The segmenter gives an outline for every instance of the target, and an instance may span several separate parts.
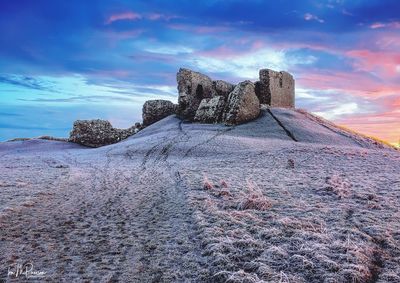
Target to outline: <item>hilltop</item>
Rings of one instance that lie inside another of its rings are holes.
[[[16,141],[0,144],[1,203],[0,210],[1,266],[7,266],[16,262],[32,260],[36,269],[46,271],[53,280],[79,280],[139,282],[168,282],[181,281],[204,282],[398,282],[400,278],[400,214],[398,199],[400,195],[399,152],[376,142],[346,131],[303,111],[291,109],[262,107],[260,117],[242,125],[204,124],[185,122],[172,114],[118,143],[98,148],[90,148],[67,142],[43,140]]]

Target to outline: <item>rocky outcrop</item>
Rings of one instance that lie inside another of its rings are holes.
[[[149,100],[144,103],[142,110],[143,126],[145,127],[154,123],[170,115],[175,114],[178,106],[169,101],[165,100]]]
[[[120,141],[136,133],[138,130],[136,126],[126,129],[119,129],[113,128],[109,121],[96,119],[97,120],[78,120],[74,122],[72,131],[70,133],[70,137],[68,141],[91,147],[99,147],[115,143]]]
[[[294,90],[295,82],[293,78],[289,73],[281,71],[282,72],[278,72],[268,69],[261,69],[259,72],[259,80],[256,84],[256,93],[259,99],[261,104],[266,104],[272,107],[276,107],[293,108],[295,104],[294,98],[295,94]]]
[[[255,93],[255,88],[254,84],[250,81],[245,81],[238,84],[235,88],[229,95],[227,103],[224,112],[223,117],[223,121],[228,125],[235,125],[247,122],[252,120],[258,117],[260,112],[260,105],[259,100]]]
[[[213,83],[211,79],[207,76],[197,72],[192,71],[187,69],[181,68],[177,74],[178,92],[179,92],[178,103],[177,115],[181,118],[187,120],[193,121],[194,117],[199,106],[201,101],[205,98],[211,98],[213,91]]]
[[[109,121],[99,120],[79,120],[75,122],[70,135],[69,141],[92,147],[98,147],[118,142],[132,135],[146,127],[170,115],[175,114],[182,119],[204,123],[224,123],[228,125],[236,125],[250,121],[258,117],[260,113],[260,104],[276,107],[284,107],[289,108],[294,107],[294,79],[289,73],[263,69],[259,73],[259,82],[244,81],[236,85],[220,80],[213,81],[206,75],[187,69],[181,68],[177,74],[178,92],[178,106],[167,100],[151,100],[144,103],[142,111],[143,124],[137,123],[130,128],[125,130],[113,128]]]
[[[202,100],[196,112],[194,119],[195,121],[203,123],[219,123],[221,120],[225,104],[225,100],[223,96],[216,96],[212,98],[206,98]]]
[[[224,99],[226,101],[229,95],[233,90],[235,86],[233,84],[220,80],[215,80],[217,81],[213,81],[213,96],[222,96]]]

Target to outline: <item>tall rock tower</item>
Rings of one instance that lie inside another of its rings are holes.
[[[278,72],[268,69],[261,69],[259,72],[259,81],[256,82],[256,93],[259,99],[261,104],[266,104],[272,107],[276,107],[295,108],[295,82],[293,78],[289,73],[282,71]]]

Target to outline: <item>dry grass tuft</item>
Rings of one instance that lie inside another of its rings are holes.
[[[349,196],[351,192],[351,188],[352,186],[350,182],[346,179],[338,174],[334,174],[332,177],[328,177],[326,178],[326,182],[329,186],[325,189],[334,193],[340,198],[344,198]]]
[[[271,206],[271,204],[267,198],[258,196],[252,195],[238,204],[237,208],[240,210],[252,209],[262,211],[268,210]]]
[[[237,209],[242,210],[252,209],[262,211],[268,210],[272,205],[271,201],[266,197],[263,194],[261,190],[256,183],[248,179],[247,180],[247,192],[241,194],[242,199],[243,200],[238,203],[237,208]]]
[[[214,186],[212,183],[204,173],[203,184],[203,189],[207,190],[211,190]]]

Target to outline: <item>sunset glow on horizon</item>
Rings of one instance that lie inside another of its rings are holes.
[[[18,137],[30,137],[42,135],[67,136],[75,119],[108,119],[116,127],[128,127],[141,120],[141,108],[144,101],[151,99],[166,99],[177,102],[176,73],[181,66],[208,74],[211,78],[227,80],[236,83],[246,79],[258,80],[258,69],[269,68],[291,72],[296,80],[296,106],[359,132],[396,144],[400,141],[400,12],[400,2],[393,0],[348,1],[344,0],[309,1],[242,1],[234,0],[182,1],[130,1],[126,0],[108,1],[78,1],[23,0],[0,2],[0,141]]]

